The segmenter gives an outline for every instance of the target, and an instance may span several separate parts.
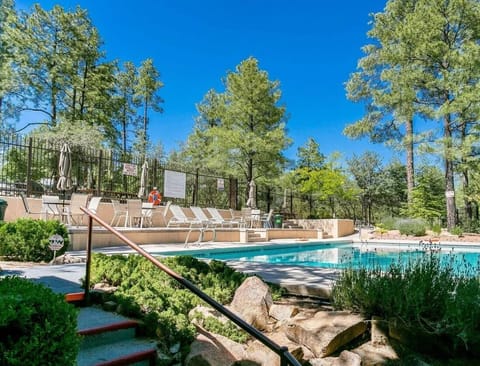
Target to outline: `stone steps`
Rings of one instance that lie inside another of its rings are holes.
[[[295,223],[294,221],[290,220],[285,220],[282,225],[284,229],[303,229],[303,227]]]
[[[80,309],[78,317],[78,332],[82,337],[79,353],[77,359],[77,366],[91,366],[144,365],[155,366],[156,356],[156,345],[155,341],[136,337],[136,330],[138,323],[115,313],[107,312],[95,307],[85,307]]]

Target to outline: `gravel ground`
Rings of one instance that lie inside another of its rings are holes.
[[[439,235],[427,232],[427,235],[423,236],[413,236],[401,235],[398,230],[393,230],[386,233],[381,234],[374,232],[370,233],[370,239],[393,240],[414,240],[416,241],[433,239],[437,239],[441,242],[439,243],[446,242],[477,243],[480,243],[480,234],[474,234],[466,233],[462,236],[452,235],[446,232]]]

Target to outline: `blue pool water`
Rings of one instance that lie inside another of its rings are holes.
[[[321,244],[317,245],[294,246],[284,245],[271,248],[265,247],[248,248],[232,250],[193,251],[188,254],[198,258],[209,259],[257,262],[274,264],[308,266],[328,268],[379,268],[387,269],[393,263],[399,263],[404,264],[421,258],[431,253],[415,246],[409,247],[374,247],[370,245],[369,247],[347,244]],[[454,267],[461,269],[466,266],[472,271],[478,273],[480,265],[480,252],[466,251],[456,248],[449,248],[431,254],[440,256],[445,263],[453,263]]]

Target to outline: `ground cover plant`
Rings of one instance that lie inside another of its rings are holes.
[[[6,260],[19,261],[28,261],[39,262],[52,260],[54,255],[53,251],[49,249],[49,238],[56,233],[64,238],[64,246],[56,252],[57,256],[64,254],[69,244],[69,240],[67,228],[62,223],[57,220],[37,220],[21,218],[13,222],[4,223],[0,225],[0,256]]]
[[[63,295],[56,294],[48,288],[19,277],[5,277],[0,279],[0,365],[19,366],[29,365],[33,366],[54,365],[75,365],[78,351],[79,341],[76,330],[77,326],[77,313],[76,308],[64,301]]]
[[[91,279],[92,283],[105,283],[117,287],[111,297],[118,304],[118,310],[125,315],[143,319],[144,326],[143,331],[148,335],[158,336],[167,353],[170,347],[176,344],[180,344],[183,355],[187,353],[189,345],[193,340],[196,332],[194,326],[188,318],[189,311],[198,305],[205,305],[196,295],[185,289],[173,279],[142,257],[137,255],[124,256],[118,255],[109,256],[102,254],[94,253],[92,262]],[[160,259],[163,263],[182,276],[220,303],[225,304],[231,301],[235,291],[247,276],[229,267],[222,262],[213,260],[207,263],[188,256],[179,256]],[[204,324],[207,329],[237,340],[246,340],[245,334],[228,323],[224,325],[207,321]],[[280,294],[280,288],[272,287],[274,296],[278,298]]]
[[[340,276],[333,289],[332,298],[335,307],[360,312],[370,317],[375,315],[388,320],[397,322],[407,329],[413,330],[417,334],[421,333],[437,337],[445,341],[450,355],[464,354],[477,356],[480,345],[480,294],[479,269],[464,262],[458,270],[451,259],[446,261],[432,253],[407,264],[393,263],[388,270],[384,271],[379,268],[367,269],[346,269]]]

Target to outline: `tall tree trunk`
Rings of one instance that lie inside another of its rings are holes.
[[[468,196],[469,183],[468,170],[464,169],[462,173],[462,179],[464,194],[465,215],[465,216],[470,222],[473,218],[473,210],[472,203],[469,197]]]
[[[249,195],[249,185],[253,178],[253,159],[251,156],[248,160],[247,165],[247,177],[246,194],[247,199]]]
[[[76,103],[77,93],[77,89],[75,86],[73,89],[72,102],[72,106],[71,121],[75,121],[76,119]]]
[[[414,156],[413,133],[413,119],[409,119],[406,124],[406,165],[407,187],[407,200],[409,207],[411,204],[413,199],[414,179]]]
[[[80,119],[84,119],[83,118],[85,112],[86,96],[86,88],[88,73],[88,65],[86,60],[85,63],[83,75],[83,80],[80,98],[79,112]]]
[[[473,207],[471,198],[469,196],[469,169],[467,168],[467,164],[466,160],[463,155],[461,159],[462,167],[462,175],[463,193],[465,209],[465,216],[470,223],[473,218]],[[467,123],[463,123],[461,127],[461,133],[462,143],[465,142],[467,135]]]
[[[124,103],[123,107],[123,111],[122,129],[122,142],[123,154],[125,157],[127,150],[127,107]]]
[[[444,129],[445,145],[444,150],[445,172],[445,187],[447,219],[447,227],[449,231],[454,228],[456,224],[456,206],[455,202],[454,179],[453,161],[451,157],[452,142],[451,119],[451,115],[446,113],[444,120]]]

